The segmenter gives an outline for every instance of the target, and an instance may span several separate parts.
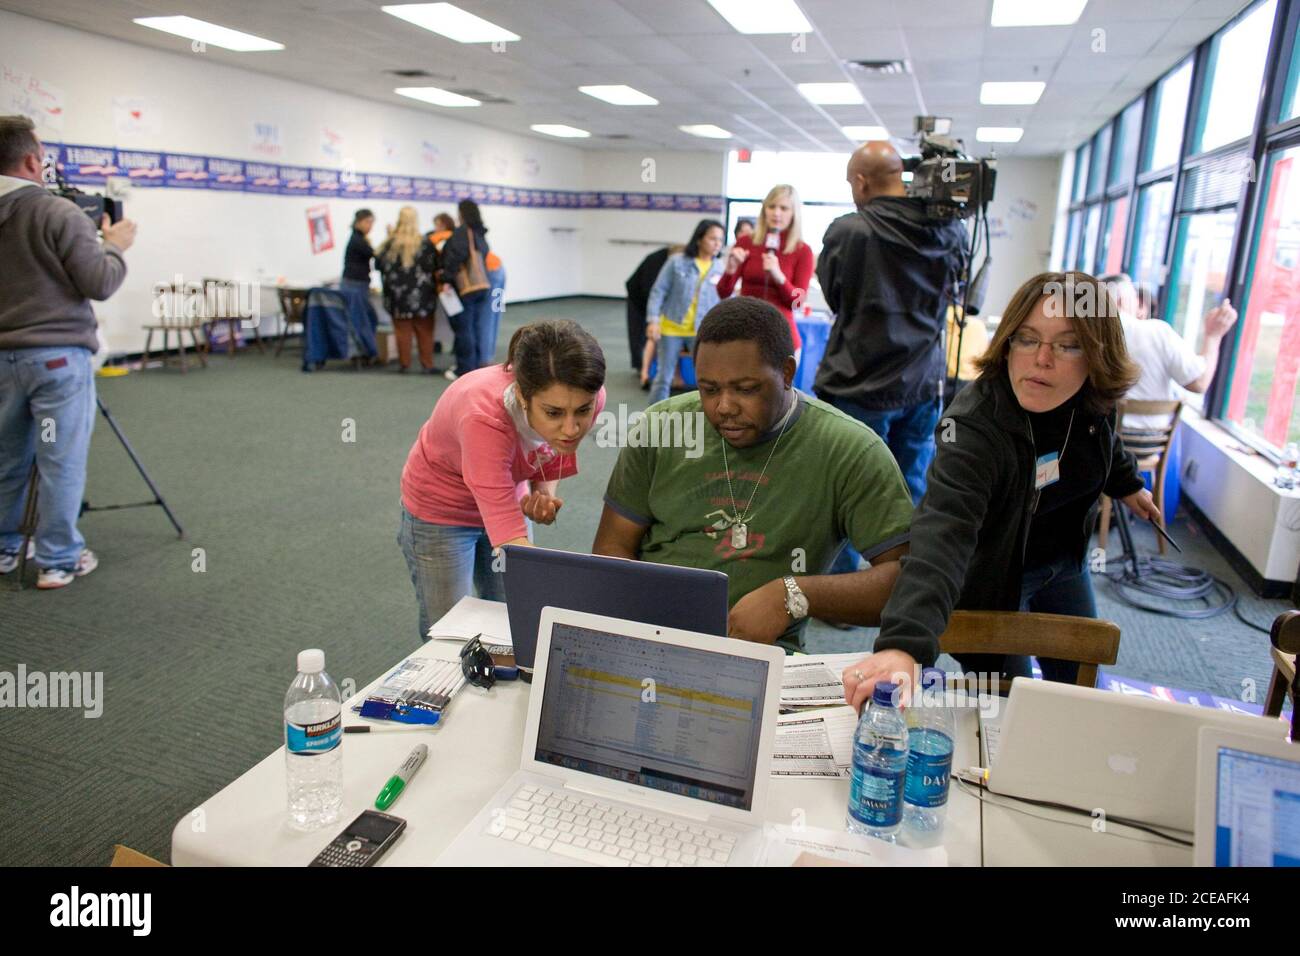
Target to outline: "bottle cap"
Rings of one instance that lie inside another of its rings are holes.
[[[898,688],[898,684],[887,682],[880,682],[875,685],[872,700],[873,704],[877,704],[886,705],[891,707],[895,706],[895,698]]]
[[[324,670],[324,654],[322,649],[306,649],[299,652],[297,659],[297,666],[300,673],[314,674]]]

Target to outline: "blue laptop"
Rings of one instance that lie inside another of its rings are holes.
[[[723,572],[539,548],[507,545],[504,576],[507,610],[517,666],[533,668],[541,613],[546,606],[602,615],[658,626],[726,637],[728,620],[727,577]]]

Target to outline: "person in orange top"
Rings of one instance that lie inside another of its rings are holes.
[[[492,317],[488,330],[487,341],[479,345],[486,364],[490,363],[495,356],[498,332],[505,311],[504,294],[506,275],[503,263],[495,251],[489,250],[485,257],[485,267],[489,284],[490,307]]]

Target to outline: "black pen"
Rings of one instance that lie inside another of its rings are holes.
[[[1164,539],[1180,553],[1182,553],[1182,549],[1165,530],[1162,525],[1152,519],[1151,524]]]

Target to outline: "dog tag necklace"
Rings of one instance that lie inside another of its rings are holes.
[[[747,520],[751,514],[754,498],[792,415],[794,404],[785,415],[781,429],[752,491],[744,513],[739,512],[734,496],[726,450],[727,444],[726,438],[722,438],[722,450],[724,461],[724,468],[733,511],[730,532],[730,543],[733,550],[739,551],[745,549],[748,543],[748,531]],[[793,402],[797,404],[797,397]]]

